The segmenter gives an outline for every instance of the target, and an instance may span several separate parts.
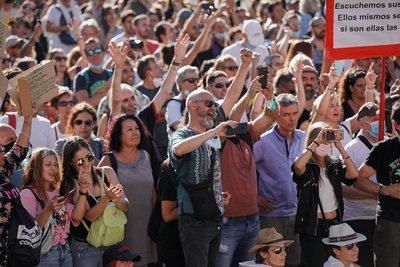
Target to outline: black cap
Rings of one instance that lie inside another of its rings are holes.
[[[129,251],[128,247],[124,246],[120,244],[116,244],[109,247],[104,251],[103,256],[103,266],[105,266],[113,261],[132,261],[137,262],[141,260],[141,257]]]

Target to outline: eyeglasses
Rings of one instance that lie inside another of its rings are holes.
[[[79,120],[76,120],[75,119],[74,124],[79,126],[82,125],[83,122],[86,126],[92,126],[93,122],[92,120],[83,120],[77,119]]]
[[[211,100],[195,100],[197,101],[193,101],[197,103],[200,102],[204,103],[206,107],[211,108],[209,107],[216,106],[215,102]]]
[[[72,101],[62,101],[58,102],[58,106],[65,107],[68,105],[72,106],[74,105],[74,101],[70,100]]]
[[[225,82],[227,83],[216,83],[215,82],[214,87],[220,89],[224,88],[228,88],[230,86],[230,82]]]
[[[349,244],[345,246],[347,250],[351,250],[355,247],[359,248],[357,247],[359,247],[358,243],[352,243],[354,244]]]
[[[88,154],[86,158],[87,158],[87,162],[90,163],[94,161],[94,155],[92,154]],[[77,160],[77,164],[80,168],[81,167],[84,165],[85,159],[83,158],[81,158]]]
[[[238,70],[238,66],[225,66],[224,69],[228,69],[230,71],[237,71]]]
[[[186,81],[193,84],[193,83],[197,83],[199,79],[197,78],[187,78],[189,79],[184,79],[184,81]]]
[[[277,255],[281,254],[284,250],[286,252],[287,251],[287,247],[278,247],[276,248],[275,248],[273,252]]]
[[[57,56],[53,58],[55,59],[54,60],[59,62],[62,61],[66,61],[67,59],[67,57],[63,56]]]
[[[103,51],[103,49],[101,48],[94,48],[96,49],[86,50],[85,52],[87,56],[92,56],[96,54],[97,55],[101,54]]]

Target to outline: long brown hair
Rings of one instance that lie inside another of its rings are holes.
[[[33,152],[30,158],[29,162],[24,169],[24,173],[23,188],[33,188],[37,190],[39,196],[42,200],[47,201],[47,197],[45,189],[45,184],[43,181],[43,159],[48,156],[53,155],[56,159],[58,163],[58,166],[60,166],[58,157],[56,153],[52,150],[47,148],[39,148]],[[56,174],[55,179],[53,184],[51,184],[50,189],[52,191],[59,187],[61,182],[60,169]]]

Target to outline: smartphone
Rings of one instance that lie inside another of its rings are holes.
[[[268,69],[267,67],[259,66],[258,68],[257,66],[258,76],[262,76],[259,80],[260,85],[261,83],[261,88],[264,89],[266,89],[268,84],[268,75],[269,77]]]
[[[344,131],[340,129],[334,129],[332,130],[327,130],[325,133],[325,140],[330,141],[339,141],[344,139]]]
[[[239,123],[236,128],[231,128],[233,127],[228,126],[226,131],[226,135],[235,135],[246,134],[247,132],[247,123]]]
[[[64,196],[62,197],[64,197],[61,201],[69,200],[73,198],[75,194],[76,190],[76,188],[73,189]]]
[[[130,48],[134,50],[140,50],[144,48],[144,44],[141,40],[134,38],[130,38],[129,41]]]
[[[211,14],[215,9],[214,5],[209,3],[203,3],[202,5],[201,3],[201,8],[207,15],[211,15]]]

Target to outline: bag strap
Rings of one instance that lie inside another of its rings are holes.
[[[15,130],[16,130],[16,115],[14,114],[8,114],[9,125]]]
[[[350,131],[348,127],[342,123],[343,124],[339,124],[342,126],[343,126],[343,127],[347,132],[350,136],[351,135]]]
[[[118,169],[118,165],[117,160],[115,156],[112,151],[108,152],[104,154],[107,155],[110,162],[110,164],[112,168],[116,173],[117,175]]]
[[[361,135],[359,135],[358,137],[363,144],[370,150],[373,148],[373,145],[366,139],[367,138]]]
[[[43,200],[41,200],[38,196],[33,190],[33,189],[29,187],[26,189],[29,189],[31,191],[35,198],[40,204],[43,210],[45,208],[45,204]]]
[[[58,126],[55,126],[54,129],[55,133],[56,141],[58,140],[58,131],[57,130]]]

